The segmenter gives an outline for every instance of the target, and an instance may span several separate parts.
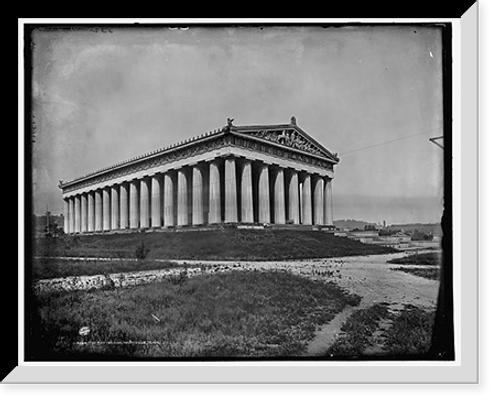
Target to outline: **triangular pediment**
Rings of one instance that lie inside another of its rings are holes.
[[[336,154],[333,154],[299,127],[295,125],[284,125],[282,126],[259,126],[237,127],[231,127],[237,132],[263,139],[291,148],[295,149],[331,160],[336,161],[338,160]]]

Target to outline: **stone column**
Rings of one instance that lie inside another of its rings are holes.
[[[129,208],[130,228],[135,229],[139,228],[139,194],[138,185],[137,181],[134,180],[130,182],[130,204]]]
[[[198,225],[203,224],[203,178],[201,168],[199,164],[194,166],[193,167],[192,195],[193,219],[193,225]]]
[[[234,157],[230,157],[225,160],[225,217],[224,222],[229,223],[233,223],[238,222],[237,197],[237,187],[236,166],[236,162]]]
[[[211,161],[209,167],[209,223],[221,223],[221,192],[220,173],[218,164],[214,161]]]
[[[188,225],[189,218],[188,201],[188,181],[187,176],[186,169],[180,169],[178,172],[178,201],[177,214],[178,212],[177,224],[181,226],[184,225]]]
[[[88,220],[87,215],[88,211],[87,204],[87,195],[85,192],[81,197],[81,231],[82,233],[87,232],[88,228]]]
[[[120,226],[121,229],[126,229],[129,227],[128,218],[129,213],[128,198],[128,193],[127,184],[125,183],[121,183],[120,186]]]
[[[149,205],[150,203],[149,188],[148,179],[143,177],[140,181],[140,228],[150,228],[150,209]]]
[[[167,172],[164,177],[164,226],[175,226],[175,202],[174,195],[175,191],[174,186],[174,172]]]
[[[80,233],[81,231],[81,199],[80,195],[76,195],[78,196],[75,196],[75,203],[74,207],[75,215],[75,227],[74,232],[76,233]]]
[[[69,217],[70,207],[69,198],[68,200],[67,198],[63,200],[64,204],[64,233],[67,234],[70,232],[69,229]]]
[[[87,216],[88,222],[87,229],[90,233],[95,231],[95,209],[94,192],[92,191],[88,193],[87,204]]]
[[[279,224],[285,224],[285,198],[284,175],[284,169],[279,166],[276,170],[274,186],[274,223]]]
[[[332,178],[326,177],[324,179],[325,185],[324,194],[325,192],[324,199],[325,202],[324,207],[324,221],[325,225],[333,225],[333,183]]]
[[[252,178],[252,162],[245,160],[243,162],[241,182],[241,221],[247,223],[253,223],[254,221],[253,199]]]
[[[96,190],[95,193],[95,231],[99,232],[103,230],[103,190]]]
[[[161,227],[161,193],[160,178],[157,176],[153,176],[151,180],[151,198],[152,200],[151,207],[152,227]]]
[[[303,180],[302,189],[302,224],[311,225],[312,223],[312,209],[311,186],[311,177],[309,173],[306,173]]]
[[[120,214],[119,207],[119,192],[118,185],[113,185],[111,188],[111,230],[115,230],[119,228],[119,218]]]
[[[289,209],[289,220],[293,222],[293,224],[300,224],[300,217],[299,194],[299,187],[298,174],[296,170],[292,170],[290,180],[288,187],[288,191],[289,199],[288,203]]]
[[[105,231],[109,231],[110,229],[111,224],[110,217],[110,189],[106,187],[106,188],[103,189],[103,230]]]
[[[270,195],[269,172],[269,166],[263,163],[259,169],[258,184],[259,201],[258,199],[258,221],[261,223],[271,223],[270,212]]]
[[[314,224],[319,225],[323,225],[324,221],[323,213],[324,201],[324,182],[322,177],[316,177],[314,184]]]
[[[75,214],[74,209],[74,197],[70,197],[69,200],[69,222],[68,226],[69,232],[70,234],[74,233],[74,218]]]

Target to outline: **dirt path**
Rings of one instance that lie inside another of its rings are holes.
[[[333,281],[350,292],[355,293],[363,297],[361,305],[365,306],[374,303],[383,301],[417,305],[427,307],[434,307],[436,303],[439,282],[415,276],[407,273],[390,270],[394,267],[406,267],[402,265],[387,264],[387,260],[404,256],[408,253],[401,253],[380,255],[362,256],[294,261],[272,262],[234,262],[212,261],[188,261],[182,260],[176,261],[180,264],[185,262],[191,264],[195,263],[208,265],[229,266],[235,269],[280,269],[323,279],[328,279]],[[411,265],[407,267],[424,267]]]

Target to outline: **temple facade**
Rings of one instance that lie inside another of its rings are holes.
[[[109,232],[229,223],[252,224],[280,224],[331,225],[333,220],[333,189],[334,167],[339,161],[337,155],[327,150],[297,125],[293,116],[288,124],[244,126],[235,126],[232,119],[227,119],[227,125],[216,130],[111,166],[70,181],[60,182],[64,204],[64,231],[68,234]]]

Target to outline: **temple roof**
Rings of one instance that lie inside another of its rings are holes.
[[[336,153],[332,153],[297,125],[295,117],[292,117],[289,123],[284,124],[262,125],[253,125],[239,126],[233,125],[233,119],[227,119],[227,125],[223,127],[198,135],[159,149],[134,157],[95,171],[66,182],[60,181],[59,187],[61,188],[70,184],[107,172],[160,155],[168,153],[172,151],[180,149],[192,144],[227,133],[248,137],[258,138],[268,142],[279,144],[283,147],[300,151],[310,155],[331,161],[332,164],[337,164],[340,160]]]

